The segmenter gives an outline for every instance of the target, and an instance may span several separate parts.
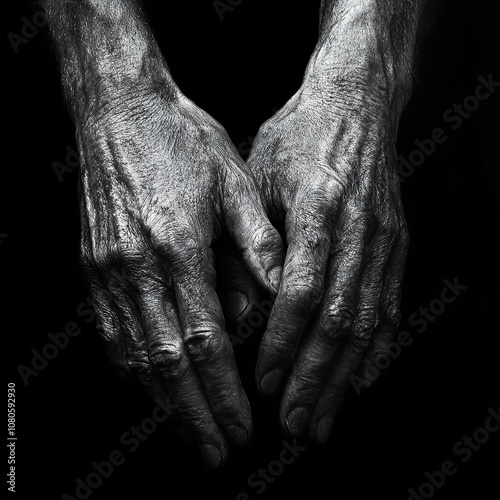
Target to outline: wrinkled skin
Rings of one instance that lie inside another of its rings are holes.
[[[253,275],[264,288],[273,293],[278,285],[282,261],[281,239],[265,215],[254,180],[220,125],[181,94],[169,99],[154,91],[129,95],[108,106],[102,116],[92,116],[77,132],[82,159],[81,181],[82,261],[92,292],[99,322],[99,329],[113,364],[123,373],[132,371],[137,375],[153,398],[171,396],[201,447],[207,466],[217,466],[223,462],[227,453],[226,433],[236,445],[245,444],[252,431],[250,408],[238,376],[219,301],[215,291],[215,275],[211,245],[223,226],[229,232]]]
[[[264,394],[271,395],[284,386],[279,419],[287,431],[297,436],[306,431],[314,442],[322,443],[327,440],[335,417],[353,375],[358,372],[364,358],[372,360],[387,349],[398,324],[402,275],[408,243],[408,234],[401,201],[395,158],[395,137],[401,102],[393,84],[382,70],[382,59],[366,50],[364,59],[358,58],[358,66],[325,60],[325,51],[320,50],[312,59],[301,89],[259,130],[248,163],[259,182],[266,207],[272,221],[285,229],[287,249],[280,289],[261,345],[256,368],[256,382]]]
[[[225,462],[228,437],[235,445],[247,442],[252,430],[250,410],[237,373],[215,285],[215,274],[211,246],[223,228],[229,233],[253,278],[269,293],[277,296],[257,361],[256,380],[263,393],[272,394],[284,387],[280,418],[285,429],[298,436],[307,429],[314,441],[325,443],[350,379],[364,360],[386,351],[398,322],[402,274],[408,239],[400,198],[394,152],[397,124],[409,90],[408,79],[400,77],[411,65],[419,0],[323,0],[319,41],[297,94],[261,128],[246,167],[220,125],[180,94],[136,0],[81,0],[77,2],[44,1],[60,64],[64,92],[75,121],[81,160],[82,263],[94,298],[100,332],[111,360],[121,373],[135,373],[153,398],[171,396],[199,445],[207,465],[213,468]],[[257,297],[236,275],[243,269],[233,257],[226,268],[233,269],[233,302],[226,310],[235,317]],[[266,216],[265,208],[275,224],[285,227],[287,248],[284,266],[281,239]]]

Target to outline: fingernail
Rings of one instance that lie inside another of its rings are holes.
[[[235,319],[239,317],[245,311],[248,306],[249,302],[247,296],[241,292],[237,291],[232,291],[227,294],[227,301],[228,313],[231,319]]]
[[[269,396],[275,393],[280,383],[281,377],[281,372],[276,369],[265,374],[262,378],[260,384],[261,389],[264,394]]]
[[[199,447],[201,452],[205,466],[210,468],[214,468],[220,465],[222,461],[221,451],[215,445],[207,444],[203,444]]]
[[[324,417],[317,426],[316,433],[316,438],[318,442],[322,443],[326,443],[330,435],[332,427],[333,427],[334,419],[333,417]]]
[[[282,271],[282,266],[277,266],[275,267],[269,271],[268,275],[268,279],[270,283],[270,284],[277,294],[279,289],[281,279]]]
[[[309,412],[306,408],[302,407],[297,407],[290,411],[286,419],[286,424],[290,432],[295,436],[300,436],[303,431],[305,426],[307,422]]]
[[[227,431],[233,445],[238,446],[244,445],[248,438],[248,433],[243,427],[235,425],[227,426]]]

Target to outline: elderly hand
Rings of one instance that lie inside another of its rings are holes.
[[[265,215],[254,180],[221,126],[176,90],[170,97],[149,88],[142,91],[134,90],[112,100],[98,114],[92,113],[83,124],[77,124],[77,137],[82,160],[81,179],[82,261],[94,299],[100,332],[112,362],[123,372],[135,372],[153,397],[170,394],[199,444],[207,465],[217,467],[227,456],[226,433],[235,444],[245,444],[252,431],[250,407],[240,382],[215,287],[212,243],[223,227],[227,230],[241,252],[247,267],[262,286],[274,294],[280,279],[282,261],[280,237]]]
[[[352,26],[336,25],[335,37],[321,40],[310,62],[301,88],[259,131],[248,162],[258,181],[270,220],[285,228],[287,249],[281,284],[260,349],[256,371],[256,382],[264,394],[271,395],[284,385],[280,411],[280,421],[286,430],[297,436],[306,430],[314,442],[326,442],[352,375],[358,372],[364,358],[372,359],[388,348],[399,321],[399,308],[403,270],[408,244],[408,233],[403,212],[396,166],[395,143],[398,119],[407,96],[407,88],[395,80],[384,64],[392,53],[373,44],[372,33],[357,22],[356,8],[342,21]],[[372,13],[361,12],[365,17]]]

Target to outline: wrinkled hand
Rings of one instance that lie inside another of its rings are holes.
[[[280,289],[260,348],[256,371],[257,384],[265,395],[272,395],[284,383],[284,390],[280,410],[280,421],[285,429],[298,436],[306,429],[315,442],[326,442],[352,375],[360,368],[363,358],[373,359],[388,348],[398,323],[401,285],[408,238],[401,200],[395,160],[396,108],[389,97],[390,88],[379,85],[378,75],[349,73],[340,75],[333,70],[319,73],[310,70],[297,94],[259,129],[248,163],[260,184],[265,205],[272,221],[285,228],[287,250]]]
[[[158,91],[150,90],[121,96],[77,126],[77,137],[82,160],[81,179],[82,262],[89,281],[98,318],[99,330],[111,359],[120,372],[136,374],[152,396],[165,398],[167,392],[180,409],[181,415],[199,444],[207,466],[219,466],[227,455],[226,433],[235,445],[246,442],[252,431],[250,408],[238,375],[216,290],[211,244],[224,226],[241,252],[248,268],[263,287],[272,292],[278,287],[282,262],[281,239],[265,215],[254,180],[221,126],[179,93],[168,99]]]

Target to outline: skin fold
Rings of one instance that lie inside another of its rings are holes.
[[[229,441],[237,445],[247,443],[252,431],[250,407],[240,382],[215,285],[214,255],[211,246],[224,229],[238,250],[226,267],[238,286],[228,315],[235,317],[257,296],[247,278],[238,279],[242,271],[276,299],[259,353],[255,378],[263,394],[272,395],[283,389],[280,418],[284,428],[296,436],[306,431],[317,442],[325,442],[350,379],[365,357],[373,358],[386,350],[399,321],[399,302],[408,235],[400,196],[394,149],[399,118],[411,91],[411,69],[421,2],[396,0],[324,1],[321,6],[319,39],[298,92],[259,131],[246,166],[222,126],[183,95],[173,79],[142,14],[140,4],[132,0],[44,0],[49,25],[60,65],[63,91],[74,121],[80,158],[81,263],[94,299],[100,334],[111,361],[121,374],[137,376],[153,398],[170,396],[178,405],[184,422],[195,438],[208,467],[220,466],[227,457]],[[285,228],[286,256],[282,240],[270,221]]]

